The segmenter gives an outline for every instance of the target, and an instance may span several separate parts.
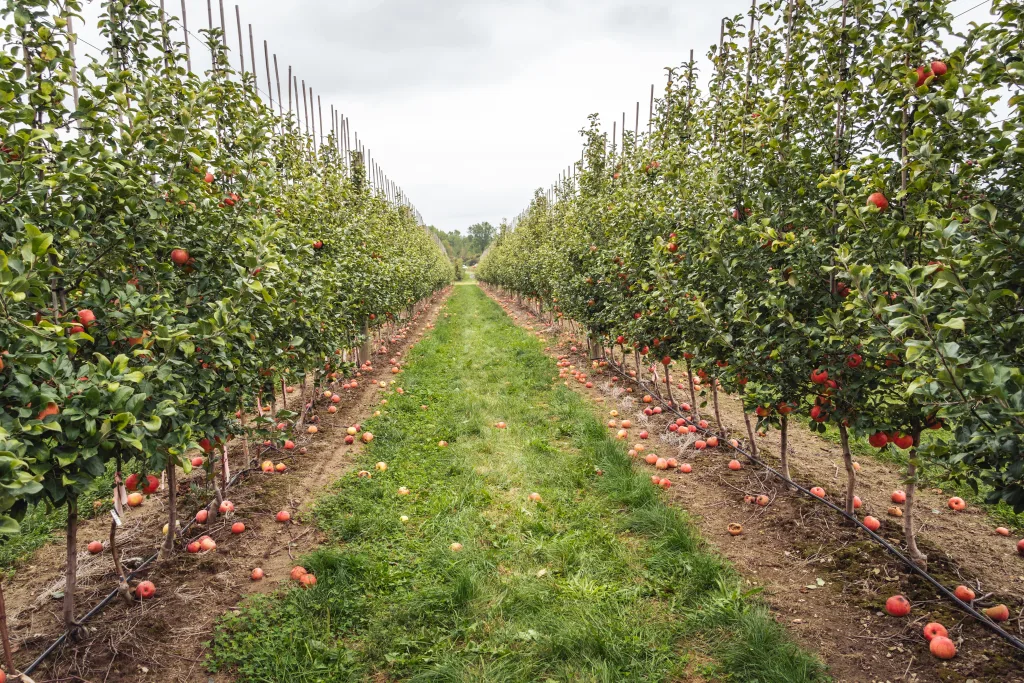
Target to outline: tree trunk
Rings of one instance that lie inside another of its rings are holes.
[[[176,465],[170,458],[166,470],[167,474],[168,492],[168,532],[165,537],[159,553],[159,559],[164,560],[169,559],[173,554],[175,545],[176,507],[177,492],[176,491]]]
[[[75,594],[77,574],[77,541],[78,519],[78,503],[77,498],[71,496],[68,500],[66,547],[66,581],[63,605],[63,615],[65,626],[69,630],[78,625],[74,618],[75,608]]]
[[[128,604],[132,602],[130,586],[128,582],[119,558],[116,545],[116,534],[118,526],[116,521],[112,519],[110,534],[110,550],[114,566],[118,581],[118,593]]]
[[[913,562],[923,569],[927,569],[927,556],[922,553],[917,546],[916,539],[916,532],[914,528],[914,500],[916,485],[916,466],[917,451],[919,444],[920,429],[916,426],[913,431],[913,447],[910,453],[907,468],[906,500],[904,518],[904,531],[907,545],[908,555]]]
[[[6,671],[13,675],[15,672],[10,644],[7,620],[6,609],[3,591],[2,580],[0,580],[0,640],[2,640],[4,659]]]
[[[744,409],[743,413],[749,442],[750,452],[753,457],[757,457],[758,451],[752,424],[751,423],[750,415]]]
[[[663,364],[665,375],[664,379],[667,391],[669,401],[668,402],[670,407],[674,407],[675,403],[672,395],[671,388],[671,383],[669,370],[669,366]]]
[[[786,480],[791,480],[788,458],[788,415],[780,415],[780,422],[781,443],[780,448],[780,470]]]
[[[722,420],[720,415],[718,395],[718,384],[717,377],[711,377],[713,401],[715,418],[716,422],[716,426],[719,436],[724,439],[727,438],[728,431]]]
[[[691,365],[689,360],[686,360],[687,379],[689,384],[689,391],[691,398],[691,404],[692,414],[695,419],[699,421],[700,417],[699,407],[695,395],[694,385]]]
[[[851,515],[855,514],[854,505],[854,501],[856,478],[856,474],[853,465],[852,455],[849,445],[849,437],[847,427],[841,421],[839,427],[843,452],[843,456],[847,477],[846,506],[846,512]]]

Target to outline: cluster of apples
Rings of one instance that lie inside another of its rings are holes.
[[[374,435],[370,431],[363,432],[361,424],[356,424],[351,426],[346,429],[346,435],[344,440],[345,444],[350,445],[354,444],[357,436],[362,432],[360,438],[363,443],[368,444],[374,439]]]
[[[946,660],[954,658],[957,652],[956,646],[950,638],[947,629],[939,622],[930,622],[923,628],[923,636],[928,643],[930,652],[937,658]],[[890,597],[886,600],[884,609],[887,614],[896,617],[906,617],[911,611],[911,602],[904,596],[899,594]],[[988,618],[995,622],[1005,622],[1010,618],[1009,610],[1005,604],[999,604],[981,610]],[[966,603],[972,603],[976,597],[974,591],[965,585],[959,585],[954,589],[954,594],[957,598]]]

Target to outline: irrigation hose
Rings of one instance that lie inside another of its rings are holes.
[[[813,500],[830,508],[858,527],[874,541],[909,568],[913,572],[930,583],[946,598],[960,609],[977,619],[980,623],[1020,652],[1024,652],[1024,642],[1009,633],[992,620],[958,597],[934,577],[914,563],[897,548],[879,535],[866,527],[858,518],[830,501],[812,494],[807,488],[788,478],[760,459],[738,446],[725,443],[730,448]],[[645,388],[645,382],[630,377],[613,363],[602,357],[594,360],[605,361],[612,370],[625,380],[634,382],[639,388]],[[668,403],[660,396],[660,392],[654,391],[657,401],[668,411],[689,422],[690,418]],[[702,434],[720,436],[709,430],[698,428]]]

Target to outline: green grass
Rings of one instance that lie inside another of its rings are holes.
[[[318,504],[314,517],[331,542],[303,560],[319,581],[316,588],[254,598],[220,622],[211,646],[210,669],[234,671],[242,681],[348,681],[381,680],[515,682],[558,680],[586,681],[733,680],[747,683],[824,680],[818,660],[798,649],[722,558],[706,547],[683,511],[666,506],[647,476],[635,470],[621,445],[610,441],[591,409],[577,395],[552,381],[557,371],[536,340],[520,330],[476,286],[457,287],[434,332],[411,353],[411,365],[397,378],[406,395],[391,394],[384,414],[366,425],[377,437],[356,466],[362,470],[383,459],[390,468],[368,480],[346,475]],[[411,488],[409,497],[395,495],[399,485]],[[543,497],[539,504],[527,500],[534,490]],[[465,544],[462,552],[451,552],[452,542]]]

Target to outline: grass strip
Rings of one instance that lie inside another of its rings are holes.
[[[381,415],[364,425],[377,436],[356,467],[373,471],[373,463],[385,460],[389,469],[364,480],[347,474],[318,503],[314,517],[331,541],[303,561],[319,580],[314,588],[251,598],[238,613],[222,618],[211,646],[210,669],[233,671],[242,681],[348,681],[379,680],[524,682],[528,681],[723,680],[772,682],[825,680],[822,665],[797,647],[725,561],[701,540],[685,512],[662,503],[660,490],[633,466],[621,444],[613,442],[584,400],[552,379],[558,373],[536,339],[521,330],[476,286],[457,287],[432,333],[416,347],[397,383],[405,394],[391,393]]]

